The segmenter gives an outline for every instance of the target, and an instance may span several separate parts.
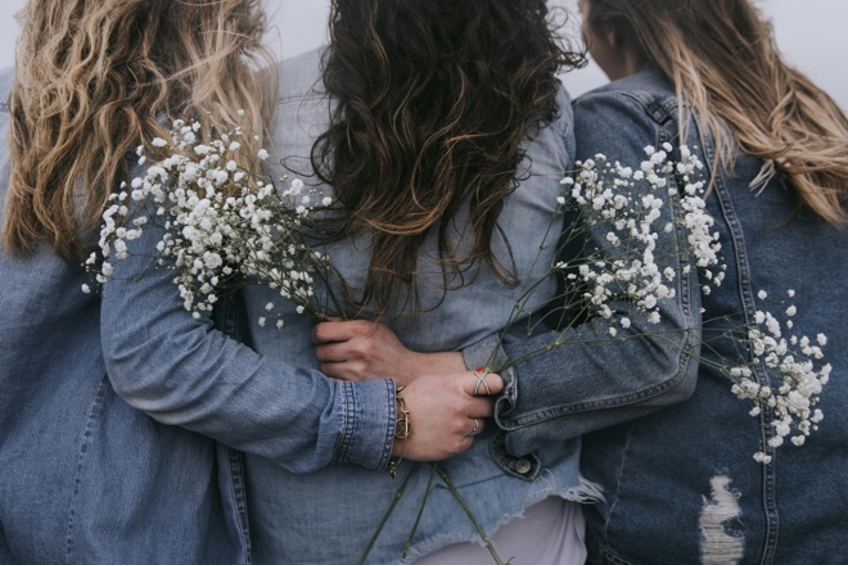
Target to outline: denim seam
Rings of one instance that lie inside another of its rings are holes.
[[[386,430],[386,434],[384,442],[384,447],[376,466],[375,470],[383,470],[388,466],[391,454],[395,429],[395,426],[391,425]],[[394,380],[385,381],[387,389],[387,412],[390,417],[389,422],[395,424],[397,417],[397,408],[395,400],[396,396],[396,390]]]
[[[250,541],[248,513],[246,501],[246,488],[244,480],[244,475],[243,454],[239,451],[230,447],[226,447],[228,457],[227,462],[230,469],[229,480],[227,483],[236,506],[237,519],[244,552],[243,556],[245,564],[250,564],[252,561],[252,550]]]
[[[314,93],[316,94],[296,95],[290,95],[278,98],[276,105],[279,106],[290,103],[295,102],[301,102],[312,101],[316,102],[320,101],[325,98],[325,95]]]
[[[738,275],[739,294],[742,304],[742,311],[746,324],[750,325],[752,313],[756,310],[751,282],[751,277],[746,244],[743,232],[730,195],[724,182],[724,175],[719,173],[714,180],[715,193],[731,238]],[[775,471],[776,463],[762,467],[762,482],[763,512],[765,516],[766,529],[760,562],[764,564],[772,563],[777,549],[779,522],[775,498],[776,482]],[[774,419],[774,410],[766,406],[760,416],[762,425]],[[769,447],[766,442],[766,434],[767,426],[762,426],[760,442],[767,452],[774,458],[774,449]],[[705,142],[704,151],[710,163],[714,163],[716,158],[713,145]],[[758,382],[762,383],[768,378],[756,371]]]
[[[342,423],[340,434],[337,440],[335,448],[336,457],[332,460],[335,464],[347,462],[351,444],[354,434],[356,426],[356,416],[352,413],[356,410],[355,405],[355,400],[352,383],[345,382],[340,385],[342,393],[343,403],[342,410],[340,416]]]
[[[81,485],[81,478],[86,456],[89,450],[93,433],[97,426],[96,414],[103,405],[108,377],[104,372],[89,409],[85,427],[82,433],[80,446],[75,469],[74,489],[68,512],[68,523],[66,539],[66,563],[70,564],[74,562],[71,558],[74,542],[72,533],[76,511],[77,499]]]

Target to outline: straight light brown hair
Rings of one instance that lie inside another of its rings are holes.
[[[613,29],[657,66],[674,83],[681,106],[681,127],[688,123],[687,113],[691,107],[716,141],[718,160],[715,166],[732,167],[733,151],[728,129],[743,152],[774,163],[777,170],[783,173],[799,197],[799,207],[809,207],[823,223],[839,226],[846,222],[845,204],[848,199],[848,119],[832,99],[804,75],[784,62],[776,46],[772,29],[748,0],[589,0],[588,22],[593,30]]]
[[[261,109],[263,84],[254,69],[271,59],[260,44],[266,21],[258,0],[30,0],[18,18],[23,29],[17,46],[15,73],[10,102],[11,120],[9,131],[11,170],[2,239],[5,252],[24,256],[43,243],[68,261],[83,257],[87,243],[80,234],[90,234],[97,226],[108,195],[128,174],[126,153],[157,136],[166,138],[170,117],[201,121],[206,134],[219,125],[241,124],[262,136],[266,119]],[[244,117],[236,115],[240,108],[246,112]]]

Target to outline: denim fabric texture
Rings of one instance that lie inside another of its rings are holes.
[[[397,479],[351,466],[329,467],[307,475],[291,473],[263,457],[247,456],[249,506],[254,554],[258,562],[353,563],[361,556],[407,474],[413,475],[368,558],[369,563],[398,563],[420,507],[430,473],[429,465],[400,464]],[[554,494],[571,500],[586,500],[597,494],[578,474],[579,439],[544,454],[548,461],[543,471],[524,459],[507,457],[512,466],[506,470],[496,466],[489,452],[490,435],[484,432],[467,452],[442,464],[484,530],[490,532],[534,503]],[[382,320],[413,350],[434,351],[461,349],[503,328],[519,290],[506,287],[486,268],[480,268],[472,284],[445,292],[427,282],[440,283],[441,278],[432,257],[437,253],[433,233],[428,236],[419,260],[421,313],[416,317],[395,311]],[[573,164],[573,140],[570,106],[565,91],[559,93],[560,116],[526,144],[527,158],[519,169],[520,186],[507,200],[499,223],[512,250],[520,277],[528,273],[559,196],[561,175]],[[331,188],[321,184],[311,172],[309,157],[314,138],[326,128],[331,103],[320,91],[319,50],[282,63],[280,89],[273,147],[277,155],[266,161],[273,167],[281,157],[289,178],[297,177],[320,192],[317,198],[331,194]],[[437,477],[407,557],[408,561],[456,542],[479,540],[478,533],[452,494]],[[303,368],[318,368],[311,336],[312,322],[287,307],[284,330],[249,325],[255,350]],[[370,239],[366,236],[354,241],[344,240],[326,245],[324,250],[352,288],[361,287],[370,259]],[[275,299],[275,291],[259,286],[247,286],[245,297],[250,320],[263,316],[265,304]],[[499,258],[508,265],[506,243],[500,239],[494,244]],[[454,220],[454,237],[462,230],[468,214],[464,211]],[[549,296],[556,289],[553,280],[538,296]],[[549,265],[550,254],[540,259],[539,266]],[[414,427],[416,409],[410,408]],[[540,266],[527,280],[539,275]],[[275,177],[284,171],[274,168]]]
[[[260,355],[216,329],[211,317],[194,318],[185,309],[169,271],[148,269],[148,258],[163,233],[151,227],[129,245],[130,258],[115,263],[113,277],[104,285],[102,308],[103,348],[107,371],[115,389],[127,402],[165,424],[176,425],[202,433],[240,450],[255,453],[293,472],[305,473],[330,464],[348,463],[375,470],[385,469],[390,455],[395,415],[394,386],[390,379],[358,383],[345,383],[327,378],[317,370],[298,367],[275,358]]]
[[[246,563],[249,552],[243,499],[237,499],[229,478],[239,459],[210,439],[181,428],[165,426],[127,404],[114,391],[108,379],[101,349],[101,298],[97,293],[83,294],[81,285],[91,282],[81,266],[66,264],[43,245],[31,257],[19,258],[0,252],[0,463],[0,563],[115,563]],[[8,99],[13,71],[0,72],[0,136],[6,140],[9,121]],[[9,179],[8,147],[0,147],[0,200],[5,200]]]
[[[605,500],[586,508],[587,523],[596,547],[589,558],[610,563],[843,563],[848,557],[848,424],[844,410],[848,403],[848,383],[842,377],[848,365],[845,282],[848,277],[848,232],[823,228],[807,209],[791,219],[798,201],[780,173],[761,192],[748,189],[765,164],[738,151],[734,172],[718,171],[706,205],[715,220],[728,273],[721,287],[704,296],[692,285],[687,307],[685,292],[666,308],[670,324],[702,323],[697,306],[704,306],[708,318],[739,314],[752,324],[755,310],[765,307],[779,316],[790,303],[798,307],[791,333],[813,338],[822,331],[830,338],[824,357],[835,369],[820,398],[825,420],[801,448],[790,445],[767,450],[775,459],[770,465],[759,465],[751,456],[765,444],[770,410],[757,419],[748,415],[751,405],[734,397],[729,380],[713,364],[738,356],[736,346],[727,339],[715,340],[700,352],[708,363],[684,363],[652,339],[643,339],[641,348],[612,344],[579,351],[563,348],[515,367],[516,380],[498,409],[508,453],[520,454],[608,425],[607,429],[583,436],[582,472],[605,489]],[[649,65],[639,73],[581,96],[574,103],[577,159],[586,159],[600,152],[625,164],[638,165],[644,157],[643,147],[668,141],[678,146],[679,114],[674,89],[658,70]],[[706,165],[715,161],[715,143],[693,118],[687,141]],[[760,289],[787,303],[777,309],[756,298]],[[719,325],[704,323],[704,339]],[[715,513],[723,513],[721,522],[706,520]],[[791,288],[798,294],[790,300],[785,293]]]

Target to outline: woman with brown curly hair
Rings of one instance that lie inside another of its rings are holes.
[[[570,106],[555,73],[579,60],[560,46],[543,0],[337,0],[332,3],[330,47],[283,62],[274,142],[287,172],[334,202],[329,212],[317,220],[321,246],[342,276],[335,294],[348,300],[345,316],[381,320],[407,342],[425,350],[459,349],[502,328],[525,279],[537,277],[554,250],[547,249],[534,270],[533,260],[556,208],[560,176],[573,165]],[[465,453],[440,463],[451,483],[430,468],[403,461],[395,465],[397,479],[348,465],[327,467],[307,474],[291,473],[263,457],[247,457],[248,492],[253,548],[259,562],[351,563],[359,559],[377,563],[422,560],[462,563],[493,560],[488,550],[479,545],[480,534],[459,501],[460,497],[502,557],[533,563],[583,562],[579,507],[570,501],[591,499],[598,494],[577,472],[578,443],[558,448],[544,471],[533,460],[489,454],[491,435],[479,415],[469,413],[463,433],[477,439]],[[251,325],[251,342],[259,353],[277,356],[296,367],[318,369],[310,321],[295,314],[291,306],[284,330]],[[276,291],[253,285],[245,292],[250,321],[260,318]],[[405,399],[413,441],[430,406]],[[395,440],[392,451],[396,459],[404,455],[403,442]],[[391,372],[397,386],[406,385],[408,376]],[[538,295],[553,296],[553,281]]]

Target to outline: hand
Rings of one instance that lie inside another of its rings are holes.
[[[393,456],[420,461],[437,461],[460,454],[470,447],[474,439],[472,432],[477,428],[475,435],[483,430],[486,418],[493,415],[494,398],[488,395],[485,385],[478,385],[478,379],[474,372],[465,371],[460,373],[421,376],[403,390],[401,394],[409,414],[411,433],[406,440],[395,439],[392,451]],[[492,396],[503,390],[504,382],[498,374],[487,374],[484,379]]]
[[[371,379],[393,378],[398,385],[408,385],[421,375],[455,373],[466,369],[460,352],[418,353],[406,348],[389,328],[381,324],[362,320],[350,321],[331,320],[316,325],[313,331],[313,340],[317,345],[316,356],[321,364],[321,371],[327,376],[347,381],[361,381]]]

